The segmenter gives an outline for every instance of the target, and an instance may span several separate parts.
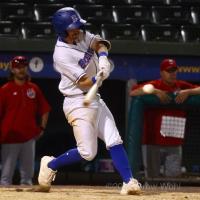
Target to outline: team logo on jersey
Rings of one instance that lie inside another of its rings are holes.
[[[36,94],[36,93],[33,88],[29,88],[28,90],[27,88],[27,96],[32,99],[35,98]]]
[[[90,60],[94,53],[94,49],[93,51],[90,47],[87,51],[86,53],[85,51],[84,57],[81,59],[80,59],[78,63],[81,67],[81,68],[85,69],[88,64],[89,64]]]

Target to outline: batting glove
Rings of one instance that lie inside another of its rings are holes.
[[[105,52],[102,52],[102,55],[100,52],[99,57],[99,67],[100,71],[104,72],[103,73],[104,79],[108,78],[110,74],[110,72],[111,66],[109,61],[107,57]]]

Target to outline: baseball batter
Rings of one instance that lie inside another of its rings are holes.
[[[110,63],[107,57],[111,45],[109,41],[103,39],[99,36],[88,32],[85,30],[85,26],[86,21],[82,19],[78,12],[74,9],[70,7],[66,7],[57,11],[53,16],[52,22],[58,37],[53,56],[55,70],[61,74],[61,80],[59,86],[59,90],[65,97],[63,105],[63,110],[68,121],[72,126],[77,145],[77,147],[69,150],[56,158],[51,156],[44,156],[41,160],[40,170],[38,179],[39,183],[42,187],[50,188],[51,184],[55,177],[57,171],[60,167],[84,160],[91,161],[96,156],[97,150],[97,139],[99,138],[104,141],[113,161],[114,165],[119,172],[123,180],[123,186],[121,192],[123,195],[140,193],[141,187],[137,180],[133,178],[125,150],[122,144],[123,143],[118,131],[113,117],[109,109],[101,98],[99,94],[96,97],[87,108],[83,104],[84,96],[92,86],[101,77],[100,71],[103,71],[103,80],[107,79],[109,76],[111,68]],[[102,83],[102,80],[98,86],[100,87]]]

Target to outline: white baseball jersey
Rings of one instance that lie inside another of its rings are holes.
[[[98,58],[95,52],[90,48],[94,38],[98,38],[100,41],[101,39],[97,34],[96,36],[88,32],[86,32],[85,37],[83,40],[75,45],[71,44],[68,44],[58,40],[56,44],[53,57],[54,61],[54,67],[61,75],[61,80],[59,85],[59,89],[64,96],[67,96],[81,94],[85,92],[87,92],[82,89],[78,88],[76,84],[81,77],[86,74],[90,78],[96,75],[96,74],[99,70],[98,65]]]
[[[58,40],[56,44],[53,57],[54,61],[54,67],[61,75],[61,80],[59,85],[59,89],[65,97],[63,105],[63,108],[66,118],[73,128],[74,135],[77,143],[77,148],[80,154],[84,159],[88,160],[92,160],[95,156],[97,152],[97,139],[98,137],[103,140],[108,148],[115,145],[123,143],[122,141],[117,128],[113,117],[110,111],[106,105],[103,101],[99,96],[87,107],[83,106],[84,94],[85,90],[81,89],[76,83],[78,82],[80,78],[86,74],[90,78],[96,75],[99,70],[98,63],[98,58],[95,52],[90,48],[93,41],[96,37],[99,40],[104,40],[99,37],[101,36],[96,36],[88,32],[86,32],[85,38],[80,42],[75,45],[71,44],[68,44]]]

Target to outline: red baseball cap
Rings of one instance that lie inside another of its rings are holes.
[[[26,57],[22,56],[17,56],[13,58],[11,62],[11,67],[14,68],[19,68],[28,67],[28,62]]]
[[[166,71],[177,70],[177,68],[178,68],[175,60],[171,59],[167,58],[169,59],[165,59],[161,62],[160,66],[160,70],[162,71]]]

